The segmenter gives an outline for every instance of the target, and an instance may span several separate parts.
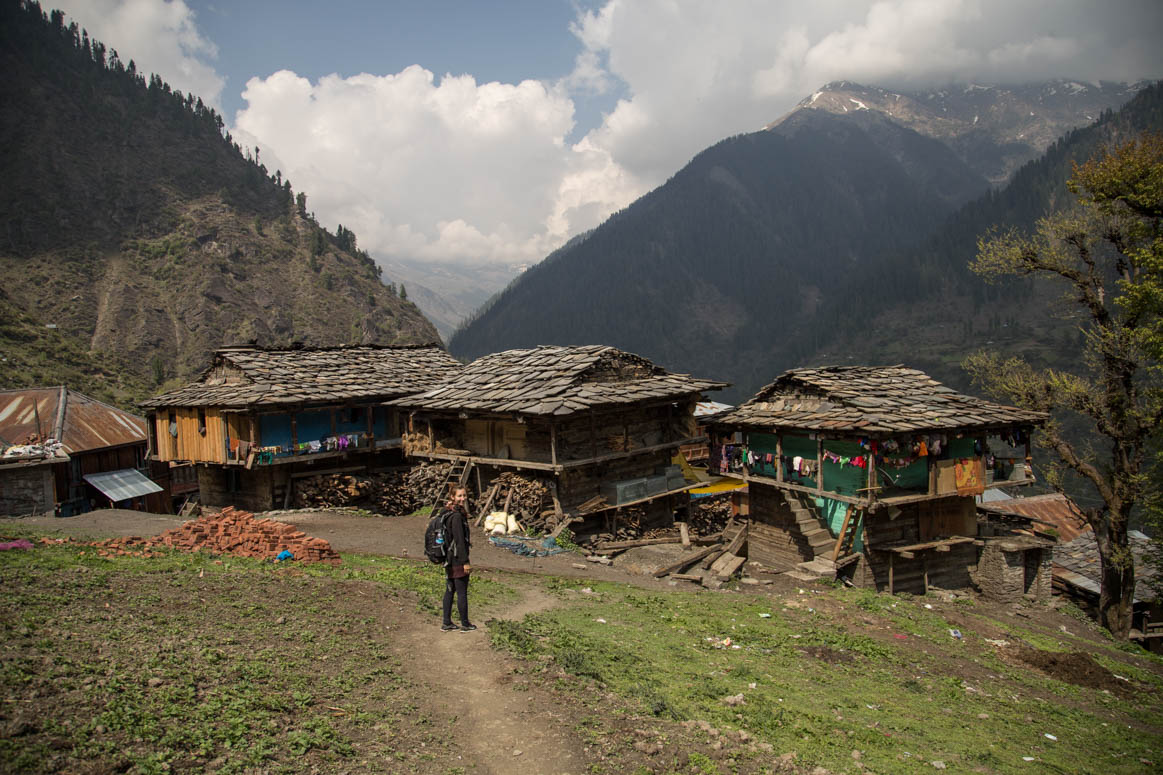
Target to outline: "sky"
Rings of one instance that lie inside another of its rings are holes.
[[[1133,81],[1163,77],[1163,3],[1158,0],[810,0],[502,0],[332,1],[265,0],[42,0],[44,8],[58,7],[126,60],[218,108],[237,142],[261,149],[261,161],[308,195],[308,207],[328,229],[344,223],[375,258],[457,265],[526,265],[539,259],[665,181],[701,150],[728,136],[758,130],[829,81],[844,80],[903,90],[958,83],[1018,83],[1050,79]]]

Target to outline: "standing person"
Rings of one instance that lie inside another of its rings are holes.
[[[446,588],[443,600],[443,621],[442,630],[449,631],[458,629],[465,632],[477,629],[469,620],[467,594],[470,570],[469,553],[471,542],[465,505],[467,497],[466,487],[455,487],[445,509],[445,534],[447,543],[445,564],[446,576]],[[460,623],[459,628],[452,620],[451,613],[454,593],[455,593]]]

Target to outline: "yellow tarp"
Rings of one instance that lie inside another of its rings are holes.
[[[696,482],[701,481],[705,482],[710,481],[710,475],[703,471],[695,471],[682,453],[676,453],[672,459],[672,464],[680,466],[684,477],[688,482]]]
[[[746,488],[748,483],[733,479],[723,479],[703,487],[695,488],[688,491],[691,495],[701,495],[721,493]]]

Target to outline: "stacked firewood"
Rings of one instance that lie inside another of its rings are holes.
[[[439,493],[443,494],[450,465],[446,463],[420,464],[404,472],[400,471],[368,475],[333,474],[300,480],[295,483],[294,502],[296,508],[331,508],[342,507],[363,508],[383,515],[405,515],[433,503]]]
[[[495,478],[490,486],[482,496],[483,500],[481,507],[485,512],[503,511],[514,516],[527,533],[540,532],[551,532],[558,522],[551,486],[543,481],[518,474],[514,472],[505,472]]]
[[[700,535],[705,535],[721,531],[731,518],[732,512],[731,501],[725,497],[714,497],[694,500],[691,505],[687,521],[690,530]]]

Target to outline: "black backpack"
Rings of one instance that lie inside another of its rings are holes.
[[[431,517],[426,528],[424,538],[424,546],[425,554],[432,563],[443,564],[446,559],[448,537],[447,526],[447,510],[442,510],[441,512]]]

